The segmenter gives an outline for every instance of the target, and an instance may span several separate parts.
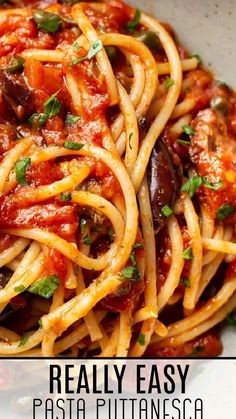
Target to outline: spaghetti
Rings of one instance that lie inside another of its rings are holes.
[[[87,357],[194,356],[217,356],[222,350],[218,326],[227,316],[231,324],[236,323],[231,313],[236,305],[236,253],[235,234],[236,194],[235,183],[236,95],[225,83],[216,81],[201,64],[198,56],[190,56],[176,40],[169,26],[130,7],[121,0],[107,0],[103,2],[37,1],[2,1],[0,13],[0,210],[0,356],[49,357],[60,355]]]

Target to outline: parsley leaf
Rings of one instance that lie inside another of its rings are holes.
[[[90,60],[99,52],[102,50],[103,46],[102,41],[100,40],[98,40],[94,42],[91,47],[88,53],[87,58]]]
[[[38,129],[40,127],[44,125],[48,118],[48,116],[46,114],[42,113],[35,113],[27,120],[27,124],[33,127],[34,128]]]
[[[219,221],[223,221],[226,217],[230,216],[234,211],[235,213],[236,208],[228,204],[225,204],[223,205],[217,209],[216,214],[216,216]]]
[[[192,260],[193,258],[192,249],[193,248],[189,247],[187,249],[186,248],[182,254],[183,259],[186,260]]]
[[[161,210],[162,214],[166,217],[168,217],[173,214],[173,209],[167,205],[165,205]]]
[[[132,266],[128,266],[124,268],[121,272],[122,279],[123,278],[132,279],[133,277],[134,271],[134,267]]]
[[[79,150],[84,147],[84,144],[72,142],[73,141],[66,141],[63,145],[65,148],[75,150]]]
[[[91,239],[88,233],[86,233],[82,238],[82,240],[83,244],[87,245],[91,245],[92,243]]]
[[[143,243],[139,242],[136,242],[133,246],[133,250],[140,248],[143,248],[144,247]]]
[[[179,283],[180,285],[184,285],[188,288],[190,288],[190,282],[189,278],[180,278],[180,282]]]
[[[33,284],[28,290],[30,293],[35,294],[47,299],[51,297],[56,289],[57,289],[60,283],[59,280],[56,275],[50,275],[52,276],[47,276]]]
[[[62,20],[58,14],[48,12],[40,10],[40,11],[35,12],[33,17],[35,22],[36,22],[38,29],[44,30],[46,32],[55,34],[60,28],[62,24]]]
[[[44,107],[45,113],[48,119],[49,119],[56,115],[61,111],[62,105],[61,103],[56,97],[58,94],[60,90],[59,90],[53,94],[44,104]]]
[[[127,32],[131,33],[135,31],[136,28],[140,22],[141,16],[141,10],[137,8],[135,12],[135,14],[132,20],[129,22],[128,23],[126,27]]]
[[[68,125],[70,125],[75,124],[81,120],[81,117],[77,115],[74,115],[70,113],[68,113],[66,117],[65,123]]]
[[[15,287],[14,290],[15,292],[20,293],[24,292],[26,288],[22,285]]]
[[[17,57],[11,56],[10,60],[6,67],[4,68],[2,68],[2,70],[8,72],[13,73],[23,68],[24,66],[24,59],[20,58],[22,57]]]
[[[181,139],[177,139],[177,142],[182,145],[189,145],[192,143],[189,141]]]
[[[60,198],[61,201],[71,201],[71,193],[67,192],[63,193],[61,193]]]
[[[166,90],[170,88],[170,87],[174,85],[174,80],[172,79],[168,76],[166,77],[165,86],[164,86]]]
[[[101,40],[97,40],[92,44],[90,49],[87,55],[83,57],[79,57],[71,61],[71,62],[69,65],[69,67],[73,66],[77,64],[86,60],[86,59],[91,60],[96,54],[102,50],[103,46],[102,42]]]
[[[208,182],[207,177],[204,177],[202,178],[203,184],[205,187],[213,190],[216,191],[223,187],[224,185],[223,181],[221,179],[217,182],[216,183]]]
[[[195,135],[196,133],[196,131],[189,125],[186,124],[182,126],[183,131],[188,135]]]
[[[31,159],[28,157],[26,157],[22,159],[17,161],[14,165],[14,169],[16,176],[16,181],[20,184],[24,186],[28,185],[28,183],[26,180],[26,171],[28,167],[29,167],[31,163]]]
[[[140,333],[138,337],[138,342],[140,346],[145,346],[145,335],[141,333]]]
[[[79,226],[80,224],[80,231],[82,232],[84,229],[86,225],[87,221],[85,218],[81,218],[80,221]]]
[[[27,336],[26,334],[21,340],[18,345],[18,347],[20,347],[24,346],[27,342],[29,338],[28,334]]]
[[[182,187],[181,191],[184,192],[188,192],[191,199],[194,196],[197,190],[202,184],[202,178],[197,176],[193,176],[195,177],[190,178]]]

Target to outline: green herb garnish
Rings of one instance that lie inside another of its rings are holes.
[[[66,117],[65,123],[68,125],[72,125],[75,124],[81,120],[81,117],[77,115],[75,115],[68,113]]]
[[[141,333],[140,333],[138,337],[138,342],[140,346],[145,346],[145,335]]]
[[[174,80],[172,79],[168,76],[166,77],[165,86],[164,86],[166,90],[170,88],[170,87],[174,85]]]
[[[21,340],[18,345],[18,347],[20,347],[24,346],[27,342],[29,338],[28,334],[27,336],[26,334]]]
[[[54,292],[58,287],[60,284],[58,277],[55,275],[50,275],[52,276],[47,276],[33,284],[28,290],[30,293],[35,294],[47,299],[51,298]]]
[[[182,126],[183,131],[188,135],[195,135],[196,133],[196,131],[189,125],[186,124]]]
[[[44,30],[46,32],[55,34],[60,28],[62,24],[62,20],[60,16],[57,14],[44,11],[40,10],[42,11],[39,11],[35,12],[33,17],[35,22],[36,22],[38,29]]]
[[[26,288],[22,285],[15,287],[14,290],[16,293],[20,293],[24,292]]]
[[[141,10],[137,8],[135,12],[135,14],[132,20],[129,22],[128,23],[126,27],[127,32],[131,33],[135,31],[136,27],[139,25],[141,18]]]
[[[87,232],[82,238],[82,241],[84,245],[91,245],[92,243],[90,236]]]
[[[225,204],[223,205],[217,209],[216,214],[216,216],[219,221],[223,221],[226,217],[230,216],[236,209],[232,206],[228,204]]]
[[[16,181],[23,186],[29,185],[28,184],[28,182],[26,180],[26,171],[28,167],[29,167],[31,163],[31,159],[28,157],[26,157],[22,159],[17,161],[14,165],[14,169],[16,177]]]
[[[183,278],[185,277],[181,278],[180,279],[179,285],[180,284],[181,285],[185,285],[185,287],[190,288],[190,282],[189,278]]]
[[[79,150],[83,148],[84,146],[84,144],[72,142],[73,141],[66,141],[63,145],[65,148],[73,150]]]
[[[166,217],[168,217],[173,214],[173,209],[167,205],[165,205],[161,210],[162,214]]]
[[[60,196],[60,200],[63,201],[71,201],[71,193],[67,192],[63,193],[61,193]]]
[[[17,57],[11,56],[10,60],[6,67],[4,68],[2,68],[2,70],[8,72],[13,73],[17,71],[22,69],[24,67],[24,63],[25,61],[21,57]]]
[[[193,258],[192,249],[193,248],[189,247],[187,249],[186,248],[182,254],[183,259],[186,260],[192,260]]]

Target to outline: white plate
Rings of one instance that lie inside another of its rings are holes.
[[[205,65],[211,69],[217,78],[225,81],[231,85],[236,89],[236,37],[235,33],[236,11],[236,0],[143,0],[129,0],[130,4],[163,21],[170,23],[182,45],[186,47],[190,53],[198,53],[201,57]],[[236,329],[231,327],[226,327],[223,333],[223,337],[224,349],[223,356],[236,356]]]
[[[141,9],[146,12],[153,15],[159,19],[166,21],[171,24],[183,45],[194,53],[199,53],[206,65],[213,70],[217,77],[224,80],[236,88],[236,38],[235,33],[236,11],[236,0],[132,0],[128,0],[130,4]]]

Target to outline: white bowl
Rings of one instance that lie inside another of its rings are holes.
[[[236,88],[236,38],[235,33],[236,11],[236,0],[132,0],[128,0],[130,4],[154,16],[171,24],[183,46],[187,47],[190,52],[199,53],[205,64],[215,73],[217,77],[227,82]]]
[[[159,20],[168,22],[174,30],[181,44],[187,48],[190,53],[198,53],[201,57],[204,63],[213,73],[217,78],[223,80],[236,89],[236,37],[235,33],[236,11],[236,0],[133,0],[129,0],[130,4],[159,19]],[[236,329],[230,326],[225,328],[222,335],[223,339],[224,349],[223,356],[229,357],[236,356]]]

